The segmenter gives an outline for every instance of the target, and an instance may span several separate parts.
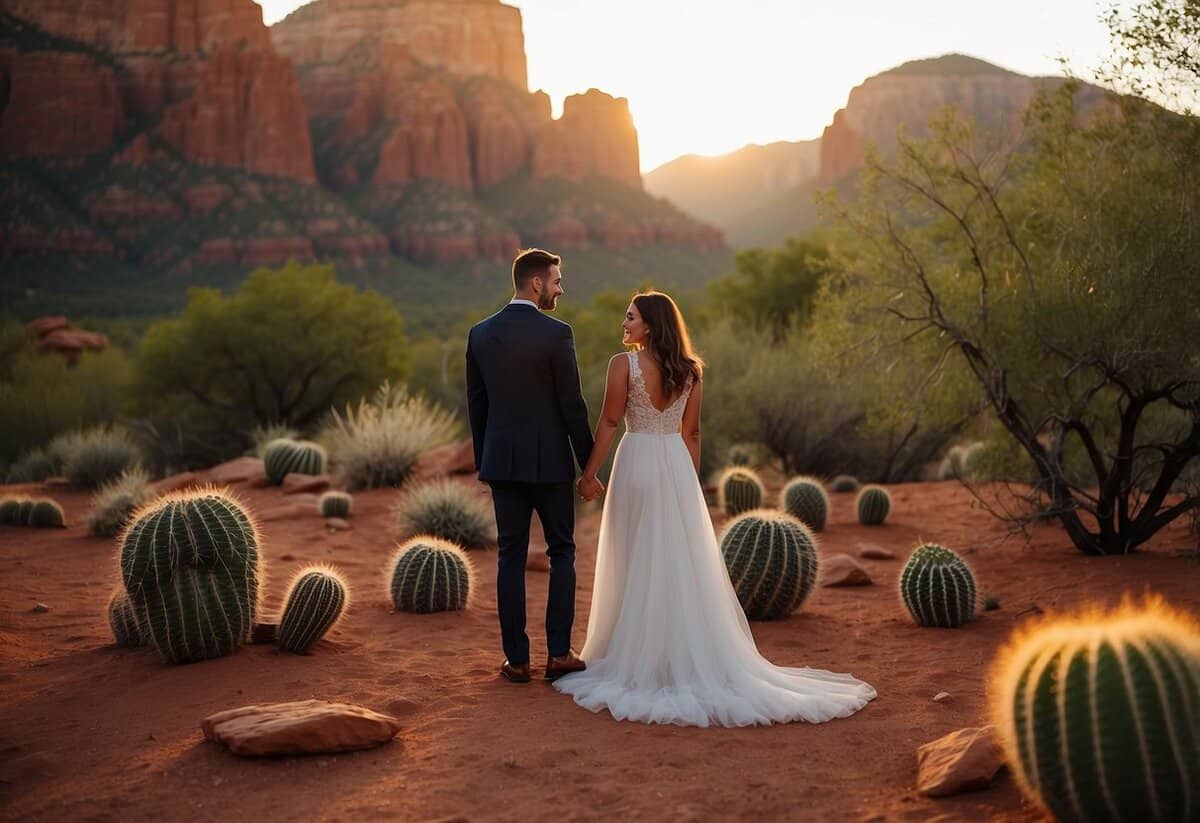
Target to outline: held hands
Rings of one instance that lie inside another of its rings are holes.
[[[603,484],[594,476],[586,476],[581,476],[577,484],[577,490],[580,497],[584,500],[589,502],[600,497],[604,489]]]

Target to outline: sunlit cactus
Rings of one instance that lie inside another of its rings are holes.
[[[762,506],[764,495],[764,486],[754,471],[745,467],[731,467],[724,472],[718,482],[719,503],[727,515],[731,517]]]
[[[814,531],[819,532],[824,530],[829,512],[829,499],[819,479],[812,477],[803,476],[794,478],[785,485],[780,494],[780,508],[805,523]]]
[[[468,605],[474,571],[464,550],[450,542],[428,535],[419,535],[402,544],[392,558],[390,580],[390,593],[397,611],[421,613],[463,609]]]
[[[316,443],[280,438],[267,443],[263,454],[264,470],[269,482],[275,485],[281,484],[288,473],[308,475],[319,475],[324,473],[326,465],[326,454],[323,448]]]
[[[277,638],[281,650],[305,654],[315,642],[323,637],[342,615],[348,600],[348,586],[336,570],[326,567],[307,567],[299,572],[289,587],[285,599],[285,606],[280,620]]]
[[[891,496],[884,488],[874,485],[869,485],[862,488],[857,498],[856,503],[857,514],[859,522],[864,525],[881,525],[885,520],[890,512],[891,506]]]
[[[755,620],[779,619],[791,614],[811,593],[818,576],[818,559],[816,539],[810,529],[794,517],[778,511],[761,509],[746,512],[728,524],[720,540],[720,548],[735,592],[747,616]]]
[[[923,627],[956,628],[971,620],[975,612],[977,587],[973,572],[964,560],[954,551],[936,544],[922,544],[913,550],[900,575],[899,588],[902,601],[915,621]]]
[[[353,499],[351,495],[345,492],[337,491],[328,491],[319,498],[319,507],[322,518],[346,518],[352,513]]]
[[[127,594],[122,587],[118,587],[111,595],[107,607],[107,613],[108,621],[117,645],[125,647],[140,647],[146,645],[147,641],[137,614],[129,599]]]

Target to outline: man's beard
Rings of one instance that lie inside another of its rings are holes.
[[[543,295],[538,297],[538,309],[545,311],[551,311],[555,309],[556,298],[548,295]]]

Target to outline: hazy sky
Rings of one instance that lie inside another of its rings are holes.
[[[1109,0],[1017,0],[978,2],[971,0],[824,0],[820,3],[797,0],[507,0],[522,11],[530,88],[549,92],[557,116],[564,97],[593,87],[628,98],[638,131],[644,172],[685,153],[721,154],[751,143],[817,138],[853,88],[869,76],[912,59],[958,51],[1025,74],[1060,74],[1058,58],[1066,57],[1075,72],[1085,77],[1108,51],[1107,31],[1099,19]],[[282,18],[306,0],[260,0],[268,25]]]

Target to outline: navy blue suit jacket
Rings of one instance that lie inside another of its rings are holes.
[[[582,394],[571,326],[528,305],[513,303],[472,327],[468,335],[466,361],[468,412],[473,441],[475,462],[481,480],[489,482],[568,483],[575,479],[575,462],[584,467],[593,447],[586,404]]]

